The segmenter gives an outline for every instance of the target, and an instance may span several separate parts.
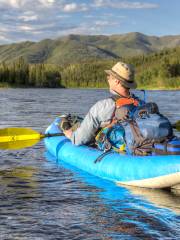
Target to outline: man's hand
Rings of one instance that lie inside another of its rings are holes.
[[[71,127],[72,127],[67,117],[68,116],[63,116],[61,120],[61,124],[60,125],[61,129],[65,135],[66,137],[70,139],[73,131],[72,131]]]
[[[68,120],[67,117],[63,117],[61,120],[60,126],[63,132],[70,129],[71,127],[71,125]]]
[[[72,129],[67,129],[69,130],[64,130],[63,133],[64,133],[66,137],[70,139],[72,135],[73,132]]]

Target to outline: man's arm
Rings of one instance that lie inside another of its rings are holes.
[[[101,100],[96,103],[96,104],[92,106],[88,113],[85,117],[80,126],[76,131],[70,131],[66,132],[67,136],[69,136],[73,144],[77,145],[81,145],[86,144],[94,140],[95,136],[97,132],[104,123],[110,121],[114,112],[115,106],[115,104],[111,97],[107,99]]]
[[[97,108],[96,103],[90,110],[87,115],[86,115],[79,128],[75,131],[73,133],[72,129],[71,132],[67,132],[67,135],[69,135],[71,140],[73,144],[77,145],[81,145],[89,143],[95,136],[96,133],[100,126],[100,124],[97,112]],[[71,133],[71,137],[70,135]]]

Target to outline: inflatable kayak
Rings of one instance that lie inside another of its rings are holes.
[[[154,188],[162,188],[171,187],[180,184],[180,155],[151,156],[134,156],[125,154],[121,154],[113,152],[104,153],[97,149],[87,146],[76,146],[71,143],[71,141],[64,136],[57,136],[55,137],[45,138],[45,145],[47,149],[57,160],[65,162],[82,170],[94,175],[114,182],[120,185],[128,185],[141,187]],[[55,133],[61,133],[59,126],[60,120],[62,119],[58,118],[47,128],[46,133],[54,134]]]

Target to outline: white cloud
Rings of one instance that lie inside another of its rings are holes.
[[[0,37],[0,41],[6,41],[8,39],[6,37],[1,35]]]
[[[100,20],[93,20],[90,22],[84,22],[80,24],[78,25],[80,26],[76,26],[69,29],[59,31],[58,34],[60,35],[77,34],[88,35],[92,35],[103,34],[105,28],[111,27],[120,23],[116,22],[112,22]]]
[[[20,0],[9,0],[9,4],[14,7],[19,7],[21,2]],[[6,2],[8,2],[7,0]]]
[[[71,34],[105,34],[113,31],[114,28],[117,32],[118,27],[115,28],[116,25],[121,25],[122,21],[127,17],[125,16],[119,15],[114,18],[114,14],[113,9],[123,8],[132,9],[150,8],[157,7],[157,5],[150,3],[146,0],[143,3],[137,0],[92,0],[90,1],[84,0],[15,0],[0,0],[0,36],[1,34],[0,43],[12,40],[12,42],[24,39],[29,40],[39,40],[45,38],[55,38],[59,36]],[[80,14],[75,15],[76,12],[81,12],[81,16]]]
[[[54,4],[55,2],[55,0],[39,0],[39,3],[44,5],[44,6],[48,7]]]
[[[144,3],[136,1],[134,2],[126,1],[110,0],[94,0],[94,6],[97,7],[106,7],[122,9],[142,9],[157,8],[158,6],[158,4],[151,3],[145,2]]]
[[[55,0],[40,0],[38,1],[45,5],[50,4],[56,3],[55,2]]]
[[[1,37],[4,33],[8,32],[8,31],[7,27],[2,25],[1,23],[0,26],[0,33]]]
[[[23,16],[19,16],[18,19],[25,21],[23,22],[33,21],[38,19],[38,16],[36,15],[30,15],[32,16],[25,15],[21,15]]]
[[[25,1],[23,0],[11,0],[9,1],[11,6],[19,8],[17,7],[20,7],[22,5],[24,5]],[[8,1],[7,0],[7,2],[8,2]]]
[[[86,4],[81,4],[71,3],[69,4],[65,4],[63,8],[63,11],[66,12],[77,12],[84,11],[88,10],[88,8]]]
[[[60,8],[66,12],[81,11],[85,11],[90,8],[93,7],[108,7],[113,8],[132,9],[157,8],[159,4],[153,3],[135,1],[131,1],[109,0],[94,0],[93,4],[80,3],[80,4],[75,2],[75,0],[71,2],[67,3],[67,1],[63,0],[0,0],[0,7],[7,6],[9,6],[15,8],[19,8],[26,7],[30,8],[39,7],[46,7],[44,8],[53,7],[53,5],[56,9],[58,7]]]
[[[61,12],[65,12],[69,13],[74,12],[79,12],[88,10],[90,8],[90,4],[82,3],[76,3],[76,0],[72,1],[72,2],[64,0],[0,0],[0,8],[8,9],[6,8],[12,9],[27,10],[32,11],[30,10],[36,11],[39,9],[44,10],[48,9],[57,10],[57,9]]]
[[[47,7],[51,7],[54,3],[55,5],[56,0],[0,0],[0,7],[7,6],[14,8],[31,7],[37,6],[36,7],[40,6]],[[61,5],[62,0],[58,0],[58,1]]]
[[[99,20],[97,21],[94,22],[94,23],[96,27],[102,27],[111,26],[115,24],[116,23],[111,22],[111,24],[109,21]]]
[[[106,2],[108,1],[100,0],[94,0],[94,6],[99,7],[105,6],[108,4]]]
[[[5,6],[9,6],[15,8],[19,8],[25,4],[28,0],[0,0],[0,5],[1,7]]]
[[[30,31],[34,30],[33,27],[26,25],[22,25],[18,27],[19,30],[22,31],[20,30],[25,31]]]
[[[78,7],[76,3],[72,3],[70,4],[66,4],[63,9],[65,12],[70,12],[77,11]]]

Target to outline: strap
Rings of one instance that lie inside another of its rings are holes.
[[[64,140],[60,141],[56,148],[56,157],[58,157],[58,154],[61,148],[68,142],[70,142],[70,140],[66,138]]]
[[[144,140],[144,138],[141,133],[136,121],[134,120],[130,120],[129,123],[130,126],[135,140],[136,144],[138,144],[138,145],[142,143]]]
[[[180,155],[180,151],[173,151],[175,152],[171,151],[166,151],[158,149],[153,149],[153,152],[158,155]]]
[[[119,98],[122,98],[122,96],[116,94],[115,96],[115,94],[110,97],[115,103]]]
[[[133,147],[132,148],[134,154],[137,155],[143,156],[148,155],[152,152],[152,148],[154,141],[153,139],[145,139],[142,135],[136,121],[135,120],[131,120],[130,122],[129,120],[129,124],[131,128],[135,141],[135,143]]]
[[[147,139],[149,140],[145,140],[140,146],[135,146],[133,150],[133,153],[136,155],[144,156],[151,155],[152,151],[153,144],[153,140],[149,139],[151,140]]]
[[[107,151],[101,154],[94,162],[96,165],[97,162],[101,162],[105,156],[109,155],[111,153],[115,153],[115,152],[108,150],[110,151]]]
[[[175,144],[169,143],[169,141],[177,140],[179,139],[173,136],[170,136],[165,139],[160,141],[155,141],[154,148],[153,146],[153,151],[155,154],[164,155],[179,155],[180,153],[180,146],[178,143],[177,145]],[[164,147],[162,149],[158,148],[158,146]]]

